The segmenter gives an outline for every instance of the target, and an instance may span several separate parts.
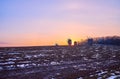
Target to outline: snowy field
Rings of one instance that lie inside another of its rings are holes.
[[[86,45],[81,45],[83,46],[76,46],[71,47],[65,46],[55,46],[37,47],[28,47],[4,48],[0,48],[0,79],[120,79],[120,46],[115,46],[97,45],[90,46]]]

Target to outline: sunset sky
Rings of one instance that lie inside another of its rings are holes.
[[[57,42],[60,46],[61,45],[67,44],[67,39],[70,38],[74,41],[74,40],[79,41],[88,37],[94,37],[111,36],[115,35],[120,36],[120,0],[0,0],[0,47],[7,46],[30,46],[49,45],[53,45]]]

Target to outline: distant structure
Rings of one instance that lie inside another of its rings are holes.
[[[69,46],[73,45],[72,44],[72,40],[70,39],[67,40]]]
[[[76,41],[74,41],[74,46],[77,46],[78,45]]]
[[[87,43],[88,41],[88,45],[92,45],[93,43],[93,38],[88,38]]]
[[[59,46],[56,42],[55,46]]]

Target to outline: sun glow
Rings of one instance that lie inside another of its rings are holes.
[[[112,36],[116,35],[119,36],[120,34],[120,24],[119,20],[120,10],[119,0],[113,0],[115,1],[109,0],[102,1],[100,0],[93,1],[87,0],[54,0],[53,2],[49,2],[49,0],[42,0],[44,1],[38,0],[36,1],[32,0],[28,1],[26,0],[14,1],[16,0],[9,1],[4,0],[0,1],[1,5],[0,6],[0,47],[3,46],[24,46],[43,45],[53,45],[56,43],[60,45],[67,45],[67,38],[71,38],[73,42],[77,41],[81,42],[81,39],[85,39],[88,37],[93,37]]]

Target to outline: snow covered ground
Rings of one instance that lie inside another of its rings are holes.
[[[42,76],[43,79],[53,79],[51,78],[58,79],[68,78],[75,79],[115,79],[119,79],[120,77],[120,48],[119,46],[115,46],[97,45],[98,44],[91,46],[86,45],[75,47],[69,47],[65,46],[61,47],[62,46],[54,47],[56,46],[50,47],[41,47],[15,48],[5,48],[8,50],[6,50],[3,48],[0,49],[0,76],[2,75],[3,78],[8,78],[8,76],[12,78],[10,79],[14,79],[13,76],[21,75],[30,74],[31,77],[32,75],[32,74],[36,73]],[[45,72],[40,74],[39,72]]]

